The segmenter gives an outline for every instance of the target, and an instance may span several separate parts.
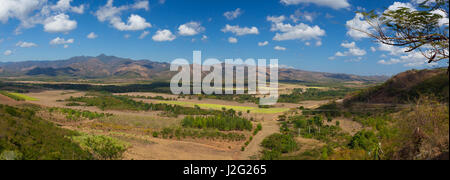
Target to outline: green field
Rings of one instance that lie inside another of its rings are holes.
[[[161,103],[168,104],[184,106],[193,107],[196,105],[203,109],[207,109],[220,110],[223,108],[230,109],[237,111],[245,112],[249,111],[252,113],[271,114],[273,114],[285,112],[289,110],[289,108],[260,108],[256,107],[240,106],[225,105],[215,104],[202,104],[190,102],[170,101],[159,101],[156,103]]]
[[[17,93],[8,92],[4,91],[0,91],[0,94],[2,94],[13,99],[17,101],[38,101],[39,99],[27,96],[23,94]]]
[[[8,93],[10,94],[17,97],[21,98],[27,101],[39,101],[39,99],[31,97],[28,96],[23,94],[17,93]]]

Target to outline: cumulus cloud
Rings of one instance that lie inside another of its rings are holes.
[[[178,29],[179,31],[178,33],[183,36],[193,36],[198,34],[204,31],[205,30],[204,26],[203,28],[199,22],[188,22],[188,23],[181,25],[180,25]]]
[[[438,64],[436,63],[428,63],[428,59],[427,59],[419,52],[415,52],[406,54],[403,55],[395,58],[391,58],[390,60],[382,60],[378,61],[379,64],[388,65],[399,64],[403,64],[403,66],[408,67],[413,67],[428,66],[430,67],[435,66]]]
[[[380,64],[386,65],[401,64],[406,67],[413,67],[434,66],[438,64],[439,63],[432,62],[434,63],[428,63],[428,59],[424,57],[422,53],[418,51],[406,52],[409,49],[406,47],[402,47],[392,46],[380,43],[379,44],[378,50],[388,52],[391,57],[390,56],[389,60],[383,59],[377,62]],[[388,58],[388,56],[382,54],[382,58]]]
[[[234,44],[238,42],[238,39],[233,37],[229,37],[228,40],[228,42]]]
[[[74,43],[74,39],[73,38],[65,40],[66,39],[58,37],[50,41],[50,44],[53,45],[65,45]]]
[[[102,22],[107,21],[115,28],[121,31],[132,31],[143,30],[152,27],[150,23],[146,21],[146,19],[140,16],[132,13],[128,19],[127,23],[123,22],[120,16],[122,12],[127,10],[134,9],[140,9],[149,10],[149,5],[148,1],[138,1],[134,4],[130,5],[125,5],[117,7],[113,6],[113,0],[108,0],[106,5],[100,8],[95,13],[98,20]]]
[[[355,42],[345,42],[341,43],[341,46],[349,50],[342,52],[340,51],[336,52],[334,56],[329,58],[330,60],[334,60],[336,56],[337,57],[354,56],[363,56],[367,54],[367,52],[363,49],[358,48]],[[358,61],[362,59],[363,58],[357,58]],[[356,62],[353,60],[349,61],[347,62]]]
[[[12,55],[13,52],[10,50],[6,50],[6,52],[5,50],[3,54],[6,56]]]
[[[95,39],[99,36],[93,32],[92,32],[88,34],[87,37],[89,39]]]
[[[301,20],[309,21],[310,22],[314,22],[312,21],[316,18],[317,14],[318,13],[303,11],[305,12],[298,10],[296,10],[294,14],[290,15],[290,19],[294,22],[296,23]]]
[[[260,42],[259,41],[258,46],[265,46],[269,44],[269,42],[267,41],[263,41],[265,42]]]
[[[76,21],[72,20],[69,20],[69,15],[66,14],[71,12],[80,14],[84,13],[84,6],[83,4],[77,7],[71,5],[72,0],[60,0],[55,4],[50,3],[46,0],[2,0],[0,8],[0,22],[7,23],[9,19],[18,19],[20,22],[19,26],[16,29],[16,33],[19,34],[23,28],[31,28],[38,24],[44,25],[44,30],[48,32],[64,32],[72,30],[76,27]]]
[[[112,25],[117,29],[121,31],[132,31],[143,30],[152,26],[150,23],[146,22],[146,20],[140,16],[138,15],[132,14],[128,19],[127,23],[122,22],[120,18],[113,18],[111,21]]]
[[[284,51],[287,49],[285,47],[277,46],[275,46],[274,49],[280,51]]]
[[[292,25],[288,23],[283,23],[286,17],[282,16],[277,17],[271,16],[270,16],[266,19],[271,22],[272,22],[271,31],[277,32],[273,39],[274,40],[278,41],[291,40],[295,40],[297,39],[307,41],[307,40],[316,39],[320,39],[320,37],[325,35],[325,31],[318,26],[310,26],[303,23],[298,24],[296,25]]]
[[[231,26],[227,24],[222,30],[225,33],[229,32],[233,33],[238,36],[240,36],[252,34],[259,34],[259,32],[258,28],[254,27],[248,28],[250,27],[242,27],[242,28],[237,25],[235,26]]]
[[[158,30],[154,36],[151,38],[155,41],[159,42],[168,41],[172,41],[176,39],[176,36],[172,34],[173,33],[169,30],[165,29],[166,30]]]
[[[370,33],[374,31],[370,24],[365,21],[363,15],[359,13],[357,13],[353,19],[346,22],[347,30],[348,28],[347,35],[357,40],[364,38],[369,38],[369,36],[365,33],[363,32],[368,32]]]
[[[24,48],[37,47],[37,44],[30,42],[26,42],[18,41],[20,42],[16,43],[16,46],[19,47]]]
[[[232,20],[238,18],[243,13],[240,8],[235,9],[237,10],[225,12],[224,15],[228,20]]]
[[[203,34],[201,40],[206,41],[208,38],[208,36],[204,35]]]
[[[57,11],[61,11],[66,12],[64,11],[69,11],[69,10],[75,13],[82,14],[84,13],[84,5],[81,5],[77,7],[73,6],[71,6],[71,2],[74,0],[59,0],[56,4],[50,7],[52,10]]]
[[[47,18],[44,23],[44,31],[52,33],[65,32],[67,32],[73,30],[77,27],[77,22],[73,20],[70,20],[68,15],[64,14],[58,14],[58,15]]]
[[[139,39],[143,39],[151,33],[148,31],[144,31],[144,33],[143,31],[139,37]]]
[[[320,6],[324,6],[329,7],[335,9],[341,9],[348,8],[350,7],[350,3],[349,5],[348,0],[282,0],[280,1],[282,4],[289,5],[297,5],[302,3],[305,4],[311,4],[309,3],[315,4]]]

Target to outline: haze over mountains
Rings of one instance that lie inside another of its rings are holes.
[[[37,77],[51,77],[82,78],[92,79],[111,78],[131,78],[145,80],[169,80],[177,72],[169,72],[170,64],[165,62],[155,62],[148,60],[135,60],[105,55],[103,54],[96,57],[86,56],[77,56],[66,60],[46,61],[34,61],[12,62],[0,63],[0,77],[26,77],[30,78]],[[279,70],[279,80],[291,82],[337,82],[350,81],[373,82],[382,82],[389,78],[385,76],[362,76],[346,74],[315,72],[283,68]]]

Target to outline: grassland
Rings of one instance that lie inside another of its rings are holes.
[[[184,106],[193,107],[197,106],[203,109],[222,110],[223,108],[228,109],[232,109],[239,112],[246,112],[250,111],[251,113],[272,114],[281,113],[285,112],[289,110],[289,108],[263,108],[244,106],[223,105],[219,104],[206,104],[189,102],[173,101],[158,101],[158,103],[159,103]]]
[[[0,91],[0,94],[4,95],[13,99],[17,101],[38,101],[39,99],[31,97],[28,96],[23,94],[10,92],[4,91]]]

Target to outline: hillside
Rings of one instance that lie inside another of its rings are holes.
[[[167,63],[155,62],[148,60],[134,60],[130,59],[104,55],[103,54],[96,57],[86,56],[80,56],[71,58],[66,60],[46,61],[34,61],[14,62],[0,63],[0,77],[18,77],[30,79],[37,78],[59,79],[78,80],[81,78],[86,79],[127,79],[128,82],[130,79],[139,80],[169,80],[176,73],[169,71],[170,65]],[[345,74],[338,74],[306,71],[293,69],[279,69],[279,80],[283,82],[291,82],[320,83],[356,81],[365,83],[382,82],[386,80],[387,76],[361,76]]]
[[[433,96],[439,100],[448,102],[449,98],[449,78],[446,69],[426,69],[424,70],[410,70],[399,74],[393,77],[383,84],[378,86],[363,90],[345,99],[346,103],[358,102],[377,103],[404,103],[415,100],[417,98],[422,95]]]

